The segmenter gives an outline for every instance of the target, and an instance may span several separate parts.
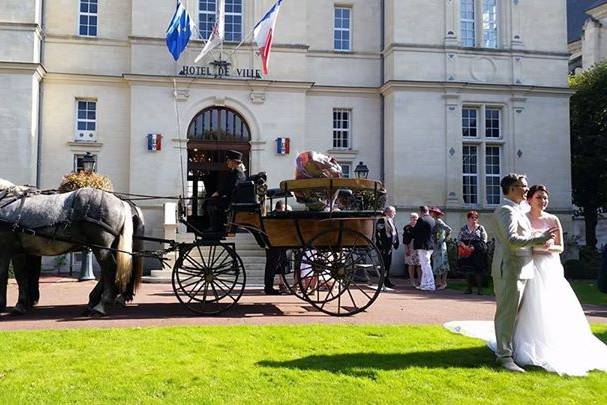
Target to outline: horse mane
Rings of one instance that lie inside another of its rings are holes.
[[[18,195],[30,189],[30,187],[24,186],[19,186],[5,179],[0,178],[0,191],[4,191],[8,193],[9,194],[13,194]]]

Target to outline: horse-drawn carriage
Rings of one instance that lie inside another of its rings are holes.
[[[131,252],[135,257],[148,256],[160,257],[172,250],[178,250],[178,256],[173,268],[172,283],[176,298],[189,309],[200,314],[217,314],[227,310],[237,303],[245,290],[246,270],[233,242],[229,242],[227,237],[239,229],[250,232],[262,248],[283,249],[288,259],[281,275],[291,291],[316,309],[337,316],[351,315],[364,310],[374,302],[382,289],[385,272],[380,253],[373,242],[376,220],[381,214],[378,208],[382,186],[379,182],[365,179],[318,178],[282,181],[280,187],[284,199],[293,192],[322,195],[327,204],[326,209],[321,211],[302,210],[279,212],[266,212],[266,191],[264,182],[248,181],[238,184],[227,212],[226,233],[208,233],[190,227],[196,235],[192,243],[178,243],[174,241],[149,237],[135,232],[133,236],[135,240],[167,243],[169,247],[162,251],[149,252],[141,249]],[[13,231],[29,234],[58,243],[72,244],[72,249],[91,245],[90,238],[85,240],[69,240],[68,236],[47,230],[45,234],[21,225]],[[111,240],[107,246],[93,245],[96,256],[106,256],[103,252],[116,254],[124,252]],[[137,276],[134,272],[129,284],[122,278],[120,289],[110,288],[114,295],[130,292]],[[108,281],[111,275],[102,273],[98,295]],[[340,203],[337,197],[345,192],[349,199]],[[95,302],[89,301],[89,308],[93,309]],[[180,215],[181,221],[187,224],[184,215]],[[103,223],[103,219],[96,219],[96,224]]]

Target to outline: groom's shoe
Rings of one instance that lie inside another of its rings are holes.
[[[517,365],[511,357],[504,357],[502,358],[498,358],[496,361],[497,364],[503,368],[509,371],[514,372],[519,372],[523,373],[526,372],[524,369]]]

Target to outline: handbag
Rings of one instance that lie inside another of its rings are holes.
[[[466,258],[471,256],[475,250],[473,246],[469,246],[462,243],[461,242],[458,246],[458,257],[461,258]]]

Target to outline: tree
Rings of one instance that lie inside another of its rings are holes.
[[[603,62],[581,73],[570,78],[570,86],[575,92],[570,101],[572,167],[573,203],[582,209],[586,227],[586,247],[597,248],[596,228],[600,209],[607,206],[607,62]]]

